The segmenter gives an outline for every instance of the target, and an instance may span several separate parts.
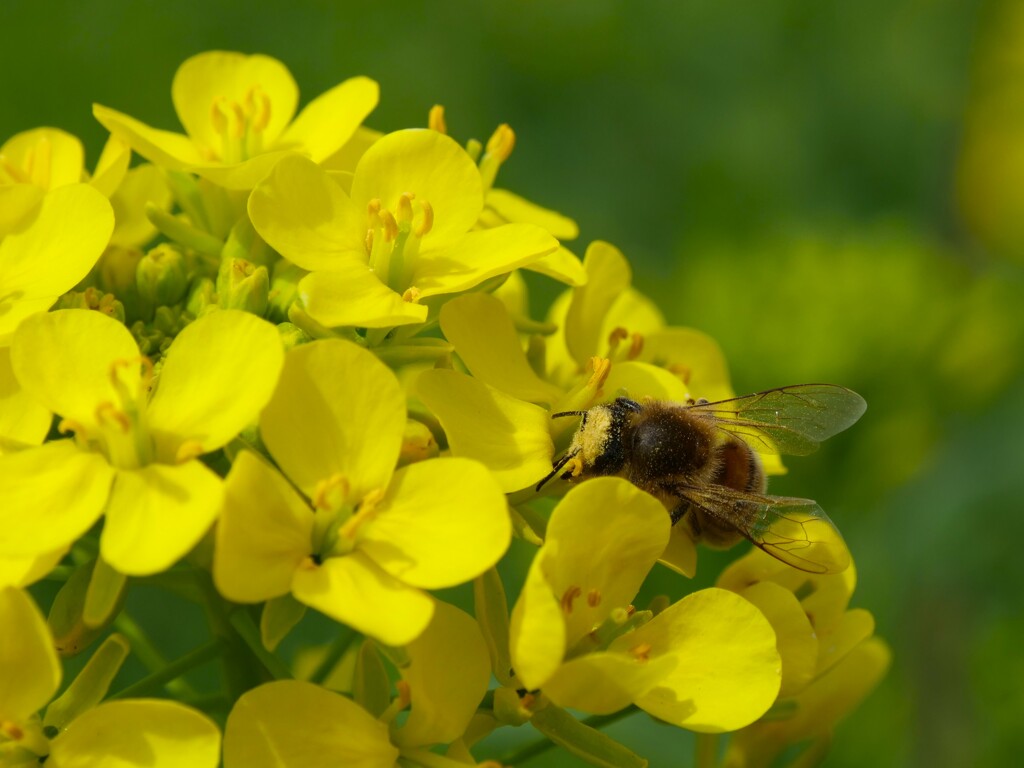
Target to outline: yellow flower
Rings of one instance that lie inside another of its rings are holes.
[[[620,478],[595,478],[570,490],[552,513],[544,543],[532,563],[522,592],[512,613],[510,650],[516,675],[526,689],[539,690],[556,704],[598,714],[614,712],[632,703],[660,719],[695,731],[718,732],[743,727],[764,713],[776,697],[780,682],[780,664],[771,625],[751,603],[725,590],[709,589],[691,594],[651,618],[650,612],[634,612],[630,602],[668,542],[670,522],[661,503]]]
[[[304,157],[285,157],[254,190],[249,200],[249,213],[256,231],[277,251],[310,273],[298,287],[308,313],[328,327],[348,326],[380,329],[425,321],[429,308],[419,301],[471,289],[483,281],[534,262],[557,249],[557,241],[539,227],[515,223],[483,231],[472,231],[482,208],[483,196],[479,172],[465,151],[449,137],[428,130],[402,130],[380,138],[362,156],[351,179],[338,180]]]
[[[284,64],[268,56],[215,51],[195,55],[180,66],[171,85],[174,106],[186,134],[155,129],[127,115],[100,105],[94,105],[93,114],[112,134],[128,143],[136,152],[164,169],[191,172],[228,189],[249,190],[286,154],[298,152],[319,163],[342,146],[378,102],[378,84],[365,77],[351,78],[316,98],[295,117],[299,90]]]
[[[0,553],[35,557],[70,545],[104,513],[106,521],[100,544],[103,559],[122,574],[151,574],[169,567],[195,545],[219,513],[222,481],[196,457],[222,447],[253,420],[271,395],[284,355],[276,328],[250,314],[225,310],[206,315],[181,331],[164,359],[155,394],[149,396],[152,368],[125,327],[99,312],[63,310],[27,318],[15,334],[11,356],[14,372],[25,391],[48,410],[63,417],[62,428],[75,434],[74,440],[60,440],[0,457]]]
[[[853,710],[884,676],[891,656],[883,641],[873,637],[874,619],[866,609],[847,609],[856,581],[856,572],[852,565],[841,574],[819,575],[798,571],[756,549],[729,566],[719,577],[718,586],[737,592],[758,607],[774,627],[782,666],[782,682],[778,699],[771,714],[734,735],[727,762],[729,766],[768,766],[787,746],[814,739],[813,750],[826,750],[830,734],[837,721]]]
[[[0,185],[15,184],[31,185],[46,191],[62,186],[85,181],[109,198],[125,177],[130,159],[130,146],[112,136],[106,143],[92,175],[85,170],[83,145],[77,137],[60,129],[43,127],[22,132],[12,137],[0,147]]]
[[[396,377],[372,354],[346,341],[327,340],[301,345],[288,353],[278,388],[260,419],[261,436],[271,455],[292,484],[251,452],[239,455],[228,477],[225,508],[217,531],[214,577],[221,594],[237,602],[257,602],[292,593],[296,599],[389,645],[409,643],[425,629],[434,610],[434,601],[422,590],[453,586],[471,579],[494,564],[510,544],[511,527],[501,489],[482,465],[465,459],[449,458],[418,462],[395,471],[406,425],[405,399]]]
[[[59,688],[62,670],[44,619],[25,592],[9,587],[0,590],[0,625],[6,628],[0,647],[0,761],[5,765],[24,766],[44,764],[58,768],[78,768],[109,764],[115,754],[122,765],[145,765],[154,768],[214,768],[219,762],[220,732],[208,718],[176,701],[129,699],[96,704],[107,692],[104,684],[101,690],[75,690],[75,682],[62,697],[47,708],[44,718],[38,714],[50,701]]]

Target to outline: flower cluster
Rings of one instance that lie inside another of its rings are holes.
[[[667,326],[655,304],[632,288],[629,262],[612,244],[592,242],[581,260],[563,244],[578,235],[574,221],[494,185],[516,142],[504,124],[486,142],[451,139],[438,106],[420,127],[381,134],[361,125],[378,101],[378,84],[361,76],[346,81],[297,110],[298,89],[284,64],[265,56],[212,51],[186,60],[173,79],[172,99],[184,133],[158,129],[106,106],[93,109],[111,135],[92,173],[78,139],[54,127],[25,131],[0,146],[0,628],[0,764],[198,766],[457,766],[497,757],[486,739],[496,728],[531,725],[553,744],[598,765],[643,765],[641,758],[577,714],[612,717],[642,710],[661,721],[702,734],[735,732],[724,758],[730,765],[765,765],[789,745],[811,741],[811,753],[884,672],[888,656],[865,610],[848,610],[853,572],[810,576],[756,550],[722,573],[715,588],[691,591],[685,579],[698,569],[693,528],[673,523],[665,504],[619,476],[572,484],[578,465],[537,490],[572,438],[575,414],[624,395],[690,404],[733,397],[721,350],[699,330]],[[125,603],[139,584],[200,605],[210,636],[190,653],[168,662]],[[567,286],[543,320],[531,318],[523,269]],[[659,562],[676,572],[674,593],[637,608],[637,593]],[[751,440],[767,475],[784,470],[771,438]],[[217,659],[222,673],[217,691],[201,690],[194,672]],[[65,658],[89,651],[89,659],[58,697]],[[317,614],[335,629],[326,645],[303,641]],[[126,681],[120,666],[131,654],[150,670]],[[472,595],[444,590],[472,584]]]

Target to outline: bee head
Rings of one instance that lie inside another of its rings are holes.
[[[581,422],[566,453],[555,463],[553,471],[537,485],[538,490],[549,480],[560,472],[570,460],[577,458],[582,471],[577,473],[565,472],[563,479],[570,479],[577,474],[587,476],[614,475],[621,471],[626,461],[623,438],[623,433],[632,415],[642,409],[635,401],[620,397],[611,403],[595,406],[587,410],[555,413],[551,417],[580,416]]]

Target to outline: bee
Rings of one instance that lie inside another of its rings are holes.
[[[554,463],[552,472],[537,484],[538,491],[556,475],[575,483],[595,476],[618,475],[659,499],[668,509],[673,525],[685,524],[695,540],[725,549],[744,537],[770,555],[798,569],[819,574],[841,572],[849,565],[849,554],[842,536],[822,509],[813,500],[766,495],[766,475],[757,449],[802,456],[813,452],[823,440],[851,426],[864,412],[867,404],[857,393],[837,385],[805,383],[715,402],[700,400],[683,403],[652,400],[637,402],[624,396],[587,410],[556,413],[551,418],[579,416],[582,421],[565,454]]]

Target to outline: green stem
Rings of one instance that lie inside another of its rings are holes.
[[[718,734],[704,733],[697,733],[695,740],[695,753],[694,764],[695,768],[715,768],[718,754],[719,738]]]
[[[310,682],[318,684],[323,684],[359,633],[346,628],[332,641],[325,654],[316,667],[309,678]]]
[[[151,673],[158,673],[170,664],[139,624],[125,611],[121,611],[113,622],[115,628],[128,639],[133,653]],[[167,688],[176,698],[180,698],[197,695],[195,689],[185,680],[175,679],[168,682]]]
[[[454,760],[445,756],[430,752],[425,749],[406,748],[401,751],[401,756],[409,761],[425,768],[465,768],[465,763]]]
[[[502,765],[512,765],[517,766],[546,752],[558,746],[554,741],[544,738],[533,742],[506,756],[501,759]],[[596,715],[588,717],[581,721],[581,724],[595,730],[599,730],[639,711],[635,705],[631,705],[621,710],[607,715]]]
[[[219,638],[214,638],[150,675],[114,694],[111,699],[147,697],[158,693],[164,688],[190,670],[203,664],[220,655],[224,650],[224,642]]]
[[[70,578],[71,574],[76,570],[76,566],[70,565],[58,565],[45,576],[44,580],[50,581],[65,582]]]
[[[230,623],[249,649],[272,676],[275,680],[290,679],[294,676],[281,659],[264,648],[258,628],[245,608],[239,608],[229,614]]]

